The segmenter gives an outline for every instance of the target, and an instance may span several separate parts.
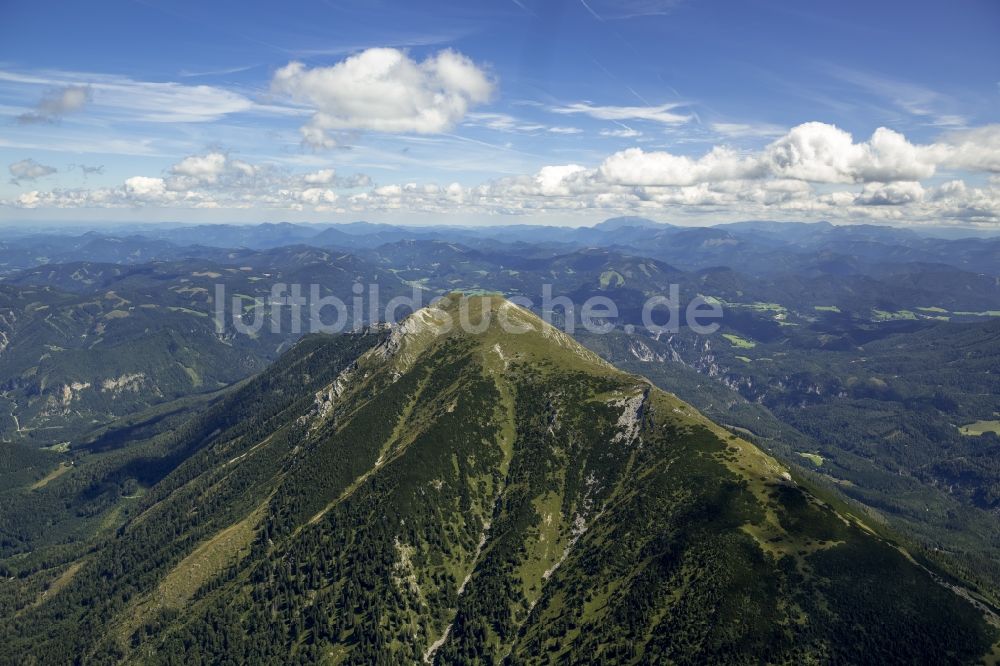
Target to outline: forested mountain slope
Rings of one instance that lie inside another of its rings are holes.
[[[177,460],[138,502],[118,530],[52,571],[20,572],[7,585],[0,631],[0,661],[175,663],[581,663],[809,663],[973,663],[990,651],[999,636],[984,614],[843,506],[817,495],[778,462],[638,376],[622,373],[533,315],[498,297],[460,299],[453,294],[449,303],[419,311],[390,333],[306,339],[268,371],[157,445]],[[460,328],[460,303],[470,305],[469,323],[489,322],[473,334]],[[15,575],[16,557],[3,565]]]

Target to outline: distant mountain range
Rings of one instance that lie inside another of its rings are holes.
[[[520,243],[568,248],[599,246],[639,253],[690,270],[722,265],[739,266],[743,271],[763,275],[802,270],[825,261],[854,262],[852,272],[864,272],[885,263],[916,262],[942,264],[969,271],[995,274],[1000,261],[1000,237],[969,236],[949,239],[924,235],[905,228],[864,225],[834,225],[827,223],[744,222],[697,228],[672,226],[637,217],[613,218],[593,227],[572,228],[525,225],[478,227],[433,226],[406,227],[360,222],[338,225],[298,225],[294,224],[154,226],[126,228],[125,232],[90,232],[77,237],[67,233],[22,235],[0,242],[0,272],[33,267],[40,264],[82,260],[139,263],[152,260],[218,256],[211,248],[264,250],[294,244],[357,251],[403,240],[442,240],[484,249]]]

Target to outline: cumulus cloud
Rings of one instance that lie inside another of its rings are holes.
[[[332,168],[320,170],[307,174],[303,177],[303,181],[308,184],[332,184],[336,179],[336,171]]]
[[[213,152],[208,154],[199,156],[188,156],[171,168],[171,172],[175,175],[193,178],[202,182],[215,183],[226,167],[228,159],[226,155],[218,152]]]
[[[734,151],[723,147],[717,147],[699,159],[675,155],[665,151],[645,152],[639,148],[631,148],[608,157],[597,170],[597,175],[608,183],[626,185],[683,186],[701,182],[729,180],[751,177],[760,169],[759,163],[752,159],[742,157]]]
[[[823,183],[849,183],[915,181],[931,177],[935,173],[934,151],[927,147],[910,144],[902,134],[880,127],[867,142],[855,142],[850,134],[832,125],[814,122],[797,126],[767,146],[759,154],[743,155],[726,147],[716,147],[703,156],[695,158],[663,151],[646,152],[639,148],[631,148],[611,155],[599,167],[596,175],[610,184],[649,186],[681,186],[730,180],[774,178]]]
[[[292,62],[274,73],[271,89],[313,109],[314,114],[302,131],[304,141],[318,147],[329,147],[336,141],[327,134],[332,131],[365,130],[393,133],[411,133],[429,134],[447,131],[463,119],[472,107],[487,102],[494,93],[495,85],[485,71],[464,55],[451,50],[444,50],[420,62],[413,60],[403,51],[391,48],[372,48],[350,57],[332,66],[309,68],[301,62]]]
[[[816,182],[839,183],[906,180],[917,180],[933,176],[935,168],[925,151],[909,143],[903,135],[886,128],[879,128],[868,142],[856,143],[849,133],[832,125],[812,121],[798,126],[767,147],[762,156],[762,162],[770,172],[778,176]]]
[[[166,184],[163,178],[139,176],[135,176],[127,179],[124,183],[124,190],[127,196],[140,200],[159,200],[165,198],[167,191]]]
[[[135,176],[116,188],[40,191],[27,192],[3,204],[24,207],[113,207],[134,206],[258,208],[324,211],[361,214],[389,211],[519,215],[588,211],[615,214],[671,213],[729,218],[883,220],[913,223],[1000,226],[1000,174],[996,174],[989,150],[996,129],[946,135],[929,144],[913,144],[901,134],[882,128],[861,142],[832,124],[808,123],[794,128],[759,151],[741,152],[720,145],[699,156],[632,148],[614,153],[595,165],[565,164],[543,166],[533,173],[500,178],[475,185],[423,183],[374,183],[364,174],[342,176],[331,166],[304,173],[292,173],[271,165],[249,164],[218,151],[183,158],[159,176]],[[994,173],[986,182],[953,178],[935,186],[932,175],[948,170]]]
[[[622,121],[627,120],[642,120],[656,122],[671,125],[683,124],[691,120],[692,116],[677,113],[673,110],[685,105],[678,103],[669,103],[656,106],[603,106],[595,105],[585,102],[580,102],[562,106],[557,106],[550,108],[552,112],[565,115],[572,114],[581,114],[602,120]]]
[[[29,158],[10,164],[8,167],[11,177],[11,184],[18,185],[22,181],[33,181],[46,176],[56,173],[57,169],[53,167],[41,164],[31,158]]]
[[[932,148],[933,153],[943,166],[954,169],[1000,173],[1000,124],[993,124],[969,130],[951,132],[945,135]]]
[[[332,168],[325,168],[306,174],[301,177],[302,183],[306,185],[323,185],[346,189],[370,186],[372,182],[370,177],[364,174],[354,174],[344,177],[338,176],[336,170]]]
[[[543,167],[536,175],[535,179],[541,195],[545,196],[560,195],[567,196],[572,193],[570,180],[576,175],[585,172],[586,168],[580,165],[570,164],[572,165],[550,166]]]
[[[166,170],[162,176],[137,175],[126,179],[120,186],[89,189],[83,188],[25,192],[13,201],[0,201],[0,205],[12,205],[24,208],[53,207],[65,208],[84,207],[129,207],[150,206],[173,207],[226,207],[236,209],[254,207],[329,210],[343,195],[335,190],[350,190],[373,185],[370,176],[358,173],[341,176],[332,167],[307,173],[295,173],[271,164],[253,164],[219,151],[212,152],[184,157]],[[20,167],[18,173],[46,175],[29,165]]]
[[[186,157],[179,162],[170,167],[168,176],[164,182],[167,189],[177,192],[189,190],[200,187],[210,188],[219,187],[231,187],[241,181],[253,178],[257,172],[256,168],[239,160],[234,160],[224,153],[214,151],[203,155],[194,155]]]
[[[855,200],[858,205],[902,205],[921,201],[925,194],[924,187],[918,182],[903,181],[889,184],[871,183],[867,184]]]
[[[29,124],[43,122],[54,122],[66,114],[82,109],[92,99],[92,91],[90,86],[84,85],[70,85],[52,90],[46,93],[38,104],[35,111],[23,114],[17,117],[17,121],[22,124]]]
[[[331,189],[319,188],[308,188],[298,193],[298,197],[303,203],[313,206],[317,206],[334,204],[340,196]]]

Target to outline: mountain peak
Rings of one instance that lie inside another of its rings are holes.
[[[392,328],[389,338],[368,356],[393,360],[397,371],[405,371],[426,351],[448,339],[460,338],[486,352],[497,355],[505,367],[513,361],[544,361],[571,366],[587,366],[588,371],[603,373],[620,372],[593,352],[587,349],[570,336],[529,310],[514,303],[500,294],[452,292],[431,304],[414,312]]]
[[[670,228],[674,225],[658,222],[647,218],[636,216],[619,216],[621,217],[610,218],[593,226],[596,229],[600,229],[604,231],[613,231],[628,228],[638,228],[661,229]]]

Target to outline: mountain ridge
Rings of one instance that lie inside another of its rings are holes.
[[[780,463],[642,378],[616,370],[541,319],[498,296],[468,297],[452,294],[450,300],[417,312],[399,326],[354,336],[308,338],[220,412],[246,414],[222,423],[209,414],[176,444],[191,454],[148,492],[108,545],[65,565],[38,606],[26,605],[0,627],[9,654],[79,649],[53,632],[85,611],[88,621],[113,630],[79,636],[93,661],[161,662],[233,659],[246,663],[353,663],[430,661],[440,663],[542,663],[545,657],[625,663],[696,660],[797,662],[803,659],[909,661],[919,655],[974,662],[997,638],[978,613],[863,523],[803,488]],[[861,618],[877,624],[858,641],[854,627]],[[504,331],[502,317],[525,332]]]

